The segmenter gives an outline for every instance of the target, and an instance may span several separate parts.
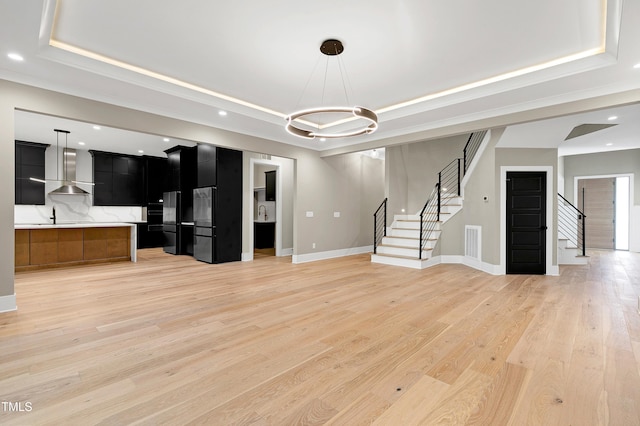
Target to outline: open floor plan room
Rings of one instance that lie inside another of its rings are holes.
[[[434,424],[527,425],[640,425],[640,316],[637,309],[640,290],[640,255],[631,252],[593,251],[588,265],[560,267],[561,276],[490,275],[461,265],[440,265],[427,270],[413,270],[370,263],[368,254],[294,265],[289,258],[263,257],[251,262],[209,265],[185,256],[169,256],[160,249],[139,250],[139,261],[17,273],[15,281],[19,310],[0,316],[0,400],[12,404],[0,414],[1,424],[266,424],[331,424],[430,425]]]

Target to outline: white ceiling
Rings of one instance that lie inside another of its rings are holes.
[[[147,0],[130,1],[120,0],[17,0],[0,2],[0,78],[15,81],[282,142],[326,151],[350,145],[388,146],[396,136],[411,141],[411,135],[434,129],[452,128],[471,121],[480,123],[501,117],[640,88],[640,70],[632,67],[640,61],[640,0],[621,0],[504,0],[466,1],[406,0],[402,1],[370,0],[303,2],[291,0],[234,2]],[[302,107],[345,103],[343,80],[351,104],[360,104],[379,113],[380,128],[376,133],[353,138],[305,141],[284,132],[284,116]],[[328,59],[317,50],[325,38],[338,38],[346,45],[344,54]],[[156,134],[141,148],[151,155],[167,148]],[[556,147],[564,126],[572,126],[573,119],[554,121]],[[48,141],[62,125],[49,122],[41,126]],[[18,63],[6,57],[12,51],[26,58]],[[624,132],[622,113],[619,126],[602,132]],[[80,127],[69,136],[82,137]],[[119,144],[106,140],[112,151]],[[337,60],[342,61],[343,75],[339,72]],[[603,119],[589,116],[576,121]],[[24,129],[16,125],[17,138]],[[228,112],[227,116],[217,115],[220,109]],[[548,117],[559,113],[549,109]],[[526,136],[530,126],[520,134]]]

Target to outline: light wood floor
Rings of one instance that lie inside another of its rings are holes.
[[[157,250],[139,251],[139,262],[20,273],[15,279],[19,311],[0,315],[0,401],[27,404],[32,410],[9,413],[0,405],[0,424],[109,425],[142,424],[272,425],[323,424],[431,425],[435,424],[526,425],[640,425],[640,316],[637,311],[640,288],[640,255],[626,252],[592,252],[589,266],[561,267],[561,276],[491,276],[463,266],[443,265],[420,271],[369,263],[368,255],[295,265],[287,258],[266,257],[252,262],[210,265],[182,256],[169,256]]]

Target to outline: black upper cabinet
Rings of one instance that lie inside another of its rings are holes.
[[[168,157],[168,166],[169,180],[167,188],[168,191],[174,191],[191,192],[196,186],[196,182],[197,176],[196,171],[197,167],[196,160],[196,147],[176,146],[165,151]]]
[[[265,172],[265,201],[276,201],[276,171],[271,171]]]
[[[94,182],[94,200],[92,204],[102,206],[138,206],[144,203],[141,158],[127,155],[105,152],[90,150],[93,160]]]
[[[45,150],[50,145],[21,141],[15,141],[15,204],[40,205],[45,205],[45,186],[43,183],[31,181],[30,177],[41,179],[45,179]]]
[[[168,160],[164,158],[147,156],[143,156],[143,160],[144,170],[143,174],[144,178],[144,204],[157,203],[163,198],[163,192],[168,188]]]
[[[217,186],[217,176],[216,172],[217,154],[216,156],[217,147],[207,144],[197,144],[197,187],[202,187]]]

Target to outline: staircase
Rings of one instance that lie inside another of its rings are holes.
[[[422,269],[435,264],[432,254],[441,234],[443,224],[462,209],[461,184],[462,178],[467,171],[487,132],[483,131],[471,134],[464,149],[464,158],[456,158],[438,173],[438,179],[436,184],[421,211],[413,215],[395,215],[391,227],[387,229],[387,199],[385,199],[374,214],[374,252],[371,257],[371,262]]]
[[[426,222],[427,225],[432,225],[432,230],[422,245],[421,253],[419,253],[420,241],[420,226],[421,222],[419,214],[411,215],[395,215],[392,225],[376,248],[376,253],[371,255],[371,262],[406,267],[417,269],[422,269],[432,265],[432,253],[441,233],[441,226],[462,209],[462,198],[457,196],[447,198],[447,204],[441,207],[440,220],[436,219],[432,222]],[[437,211],[437,197],[435,197],[428,209]]]
[[[558,194],[558,231],[557,260],[559,265],[584,265],[588,264],[588,257],[586,253],[585,226],[585,214],[581,211],[560,194]]]

